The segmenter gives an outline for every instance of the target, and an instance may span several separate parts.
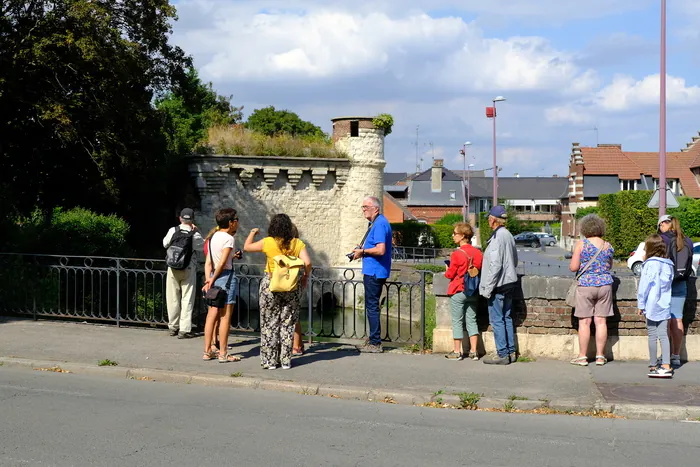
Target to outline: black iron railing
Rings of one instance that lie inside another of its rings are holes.
[[[2,253],[0,257],[0,314],[40,317],[80,319],[128,324],[167,325],[166,284],[167,268],[163,260],[104,257],[63,256]],[[300,313],[302,328],[308,338],[363,339],[369,335],[364,306],[362,275],[360,269],[344,268],[314,268],[302,302]],[[425,343],[425,288],[427,271],[393,272],[386,284],[381,303],[382,339],[388,342],[419,344]],[[259,332],[259,314],[258,299],[260,282],[263,276],[263,265],[237,263],[235,269],[239,284],[239,295],[232,319],[232,328],[239,331]],[[202,274],[198,273],[193,323],[203,325],[206,309],[199,292],[202,282]]]

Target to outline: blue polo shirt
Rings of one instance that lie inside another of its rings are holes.
[[[387,218],[380,213],[374,221],[363,246],[364,249],[370,249],[381,243],[385,243],[385,253],[381,257],[375,256],[367,256],[362,259],[362,271],[363,275],[375,276],[376,278],[385,279],[389,277],[391,268],[392,248],[392,230]]]

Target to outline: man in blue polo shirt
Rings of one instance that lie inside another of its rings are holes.
[[[369,324],[369,338],[366,343],[358,348],[361,352],[374,353],[379,353],[383,351],[381,343],[380,312],[379,306],[381,294],[391,269],[392,247],[392,230],[387,218],[380,213],[381,206],[378,197],[367,197],[363,200],[362,207],[363,216],[371,223],[364,244],[354,250],[354,259],[362,258],[362,269],[365,294],[365,310]]]

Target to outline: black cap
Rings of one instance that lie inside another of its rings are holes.
[[[193,220],[194,216],[194,212],[192,209],[188,208],[184,208],[180,213],[180,217],[185,220]]]

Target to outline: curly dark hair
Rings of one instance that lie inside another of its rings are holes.
[[[295,237],[294,232],[295,234],[296,229],[289,216],[285,214],[275,214],[271,220],[268,229],[268,235],[276,240],[279,244],[280,250],[285,251],[289,250],[291,242]]]

